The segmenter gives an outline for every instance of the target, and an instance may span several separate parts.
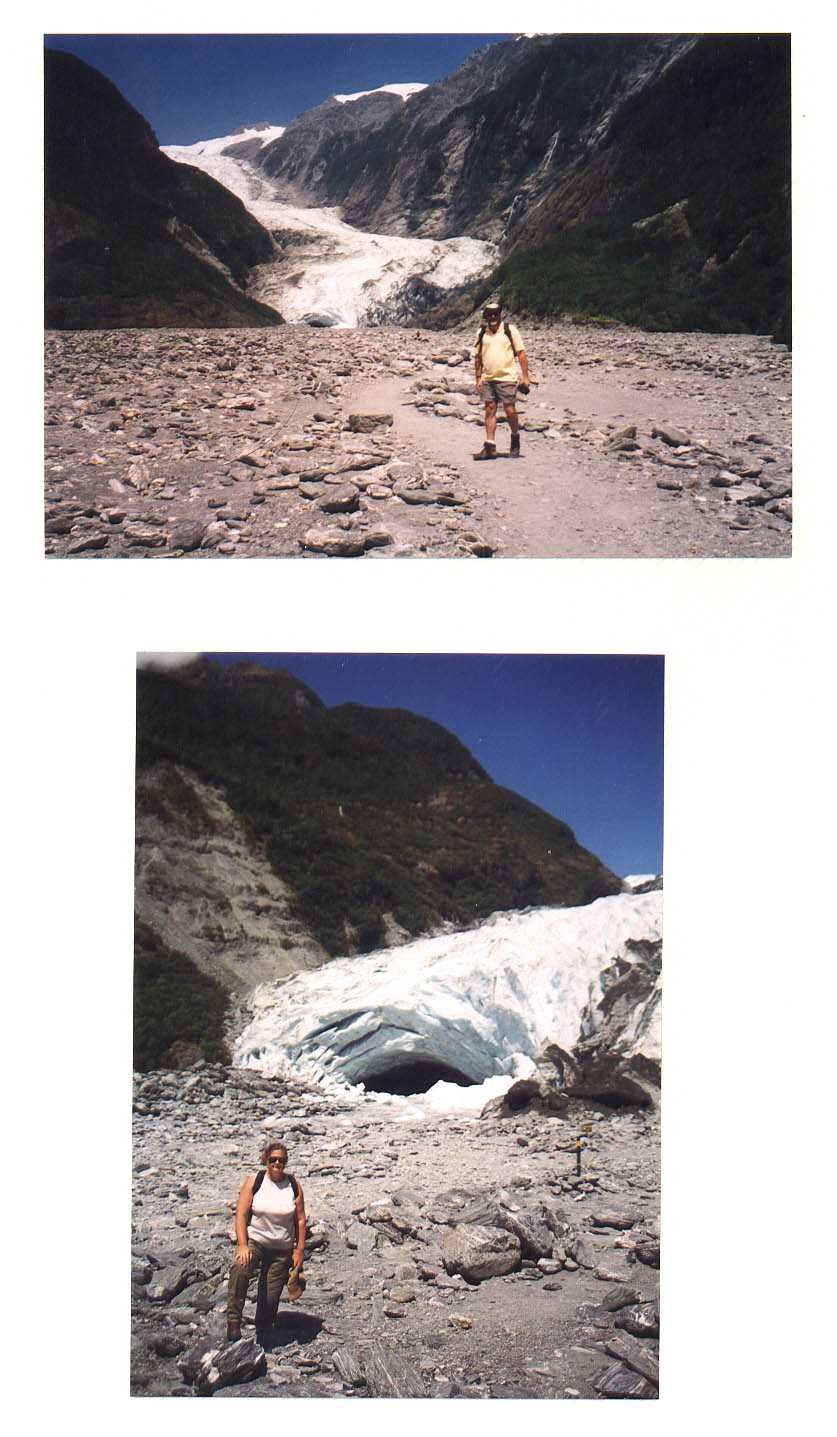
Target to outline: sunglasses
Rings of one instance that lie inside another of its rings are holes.
[[[285,1163],[286,1159],[283,1157],[270,1157],[267,1159],[268,1165],[281,1165]]]

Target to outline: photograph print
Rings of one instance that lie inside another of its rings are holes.
[[[46,359],[45,544],[49,558],[770,558],[790,555],[792,522],[791,427],[790,35],[784,34],[565,34],[485,35],[46,35],[45,40]]]
[[[137,656],[131,1396],[656,1400],[659,1390],[663,657],[652,655],[152,653]]]

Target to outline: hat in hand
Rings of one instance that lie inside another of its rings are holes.
[[[306,1280],[302,1275],[299,1267],[293,1267],[290,1269],[287,1286],[288,1301],[295,1302],[302,1296],[306,1286]]]

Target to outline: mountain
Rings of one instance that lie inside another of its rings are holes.
[[[271,870],[293,890],[292,907],[328,954],[368,951],[386,939],[385,913],[407,934],[427,932],[447,921],[463,927],[497,910],[546,903],[576,905],[621,890],[621,881],[577,843],[569,827],[529,802],[494,783],[458,739],[436,723],[407,711],[346,704],[330,709],[293,675],[248,664],[227,668],[202,661],[173,673],[144,670],[138,674],[137,765],[141,782],[155,764],[177,765],[220,792],[247,832],[263,845]],[[193,802],[172,785],[166,797],[174,809]]]
[[[523,37],[479,50],[453,75],[413,95],[406,104],[361,123],[351,115],[355,105],[320,107],[260,153],[257,163],[299,200],[316,205],[341,204],[345,220],[367,231],[433,237],[467,234],[500,245],[500,268],[437,311],[437,322],[460,318],[496,289],[520,312],[594,315],[661,328],[787,331],[790,288],[790,45],[788,35],[725,35],[552,35]]]
[[[293,675],[248,663],[226,668],[202,660],[175,672],[141,670],[137,677],[137,816],[136,820],[137,1014],[149,1032],[165,1018],[169,1042],[208,1033],[202,1018],[205,991],[243,993],[260,983],[323,965],[332,955],[365,952],[431,932],[472,926],[496,911],[539,905],[578,906],[621,890],[621,880],[576,842],[570,827],[493,781],[459,740],[441,726],[410,712],[344,704],[331,709]],[[200,990],[191,1009],[187,991],[190,972]],[[174,994],[175,967],[163,967],[168,954],[181,974]],[[186,1015],[173,1026],[168,1021],[176,1006]],[[223,1024],[218,1016],[213,1033],[220,1042]]]
[[[69,53],[45,51],[45,180],[46,326],[56,328],[265,326],[283,323],[279,313],[247,297],[243,290],[251,267],[273,256],[273,241],[237,198],[198,170],[177,164],[161,153],[151,127],[104,76]]]
[[[281,179],[286,197],[300,198],[302,203],[313,203],[313,196],[320,194],[328,205],[340,204],[352,182],[350,155],[363,150],[370,137],[405,108],[405,97],[386,87],[352,97],[330,97],[322,104],[304,113],[286,127],[283,134],[259,153],[256,161],[268,176]]]

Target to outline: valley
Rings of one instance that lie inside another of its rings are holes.
[[[435,240],[366,233],[342,221],[338,208],[292,205],[276,196],[276,186],[250,162],[225,152],[248,139],[248,131],[243,138],[231,136],[186,147],[166,147],[163,152],[176,162],[196,166],[237,196],[254,218],[277,239],[278,253],[254,269],[247,289],[250,296],[280,312],[288,321],[328,327],[353,328],[385,315],[406,283],[418,279],[446,290],[486,272],[496,262],[498,251],[492,243],[466,237]],[[263,139],[258,130],[252,138]]]

